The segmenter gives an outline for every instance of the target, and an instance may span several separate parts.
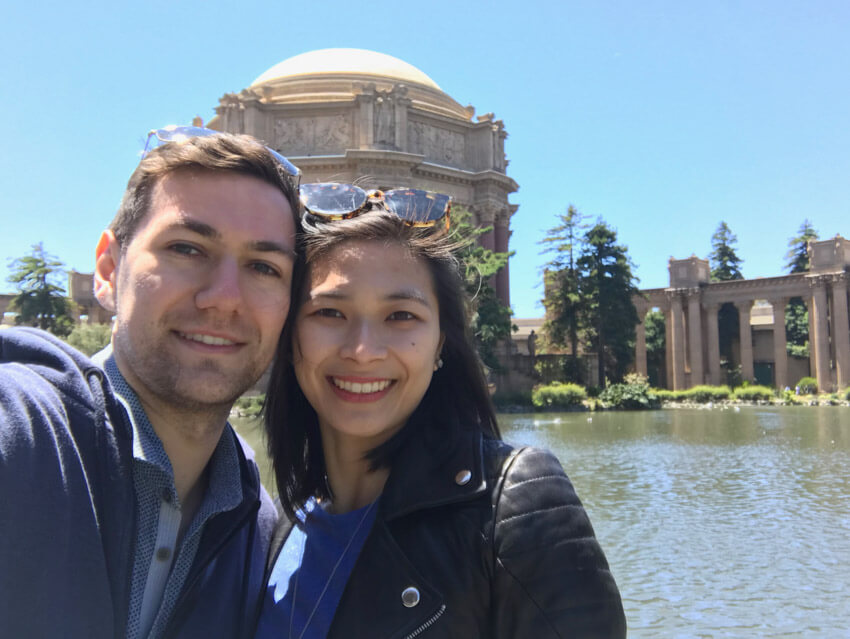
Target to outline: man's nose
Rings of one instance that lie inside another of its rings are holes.
[[[199,309],[216,309],[226,312],[236,312],[242,304],[243,298],[242,284],[240,280],[240,268],[236,260],[232,258],[222,258],[216,262],[207,275],[206,281],[195,297],[196,304]]]

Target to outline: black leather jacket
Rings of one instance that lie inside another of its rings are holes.
[[[422,442],[412,439],[397,457],[380,502],[376,520],[346,586],[328,636],[333,639],[360,639],[517,638],[522,639],[626,637],[626,624],[619,592],[583,507],[556,457],[545,451],[527,448],[515,450],[501,441],[483,440],[479,434],[463,434],[461,443],[440,461],[425,453]],[[269,561],[272,565],[293,524],[283,520],[275,536]]]

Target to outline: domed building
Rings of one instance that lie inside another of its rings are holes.
[[[473,106],[462,107],[422,71],[397,58],[372,51],[353,49],[326,49],[301,54],[274,65],[240,93],[224,94],[208,127],[228,132],[252,134],[292,160],[304,172],[302,182],[356,182],[366,188],[413,187],[450,194],[456,205],[470,209],[479,225],[493,227],[493,231],[482,236],[479,241],[487,248],[508,252],[510,218],[518,206],[508,203],[508,195],[518,189],[517,183],[506,175],[504,124],[489,113],[476,117]],[[500,300],[509,305],[509,276],[506,268],[496,276],[496,289]]]

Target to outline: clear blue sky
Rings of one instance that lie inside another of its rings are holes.
[[[807,217],[824,238],[850,234],[850,3],[845,1],[785,0],[691,2],[642,0],[463,3],[454,1],[402,2],[168,2],[154,2],[6,3],[0,45],[0,121],[5,125],[0,165],[0,271],[5,281],[7,263],[39,241],[70,268],[92,271],[94,244],[115,210],[148,129],[170,123],[186,123],[196,114],[208,120],[223,93],[241,90],[276,62],[306,51],[330,47],[368,48],[398,57],[423,70],[461,104],[473,104],[479,113],[492,112],[507,125],[508,172],[521,187],[510,199],[520,207],[512,222],[511,296],[517,318],[542,315],[538,240],[570,202],[592,220],[600,216],[618,231],[620,242],[627,245],[642,287],[666,286],[668,257],[708,256],[712,233],[723,219],[736,235],[746,278],[781,274],[788,240]]]

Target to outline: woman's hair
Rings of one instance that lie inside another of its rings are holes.
[[[290,516],[311,496],[329,497],[317,415],[298,385],[293,366],[293,335],[295,320],[305,297],[304,289],[310,267],[328,256],[334,249],[348,242],[365,241],[401,245],[428,268],[439,305],[439,324],[445,339],[440,356],[444,365],[434,373],[429,388],[404,427],[385,442],[366,454],[372,469],[391,466],[396,455],[412,432],[421,430],[433,455],[450,449],[461,430],[475,430],[490,438],[501,437],[481,364],[469,333],[468,309],[458,262],[453,252],[459,245],[427,228],[416,228],[406,224],[396,216],[381,210],[373,210],[350,220],[329,222],[307,215],[302,222],[304,231],[298,242],[298,256],[293,277],[292,304],[279,343],[268,387],[264,413],[265,428],[282,506]]]

